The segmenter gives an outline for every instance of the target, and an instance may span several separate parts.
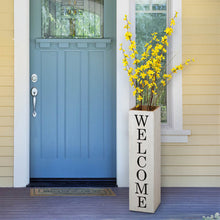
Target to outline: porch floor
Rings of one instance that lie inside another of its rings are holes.
[[[202,220],[202,216],[210,215],[220,211],[220,188],[162,188],[162,202],[155,214],[148,214],[128,211],[128,188],[112,188],[116,195],[115,197],[30,197],[30,188],[21,188],[17,189],[11,188],[0,188],[0,219],[4,220],[13,219],[36,219],[43,220],[50,219],[57,220],[55,219],[67,220],[71,219],[82,220],[94,220],[98,219],[107,220],[115,219],[118,220],[133,219],[137,220],[146,219],[152,220],[157,219],[175,220],[184,219],[194,220],[198,219]]]

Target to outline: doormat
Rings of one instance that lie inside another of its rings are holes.
[[[116,196],[116,194],[109,188],[80,188],[76,187],[78,188],[31,188],[30,191],[30,195],[33,196],[88,196]]]

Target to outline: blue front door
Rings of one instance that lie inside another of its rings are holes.
[[[30,88],[37,88],[32,90],[30,111],[31,125],[31,178],[114,178],[116,174],[115,147],[116,143],[115,130],[116,125],[115,106],[116,101],[115,62],[115,41],[116,5],[114,0],[65,0],[31,0],[30,47]],[[102,13],[102,5],[105,5]],[[49,22],[45,20],[48,16]],[[79,17],[70,18],[76,15]],[[100,12],[96,12],[100,7]]]

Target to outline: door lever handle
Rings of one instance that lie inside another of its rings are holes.
[[[37,88],[33,87],[31,90],[31,94],[33,98],[33,111],[32,116],[35,118],[37,115],[36,108],[36,104],[37,100],[36,99],[38,92]]]

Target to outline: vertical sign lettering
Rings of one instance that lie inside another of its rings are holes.
[[[146,154],[147,156],[147,151],[146,147],[144,143],[147,139],[146,131],[145,127],[147,122],[148,116],[149,115],[135,115],[136,120],[137,124],[137,159],[136,164],[137,162],[138,169],[136,174],[137,182],[135,182],[136,187],[136,191],[135,192],[137,196],[137,207],[140,208],[146,208],[147,206],[148,184],[147,182],[146,184],[147,178],[148,176],[145,168],[147,167],[147,159]]]

